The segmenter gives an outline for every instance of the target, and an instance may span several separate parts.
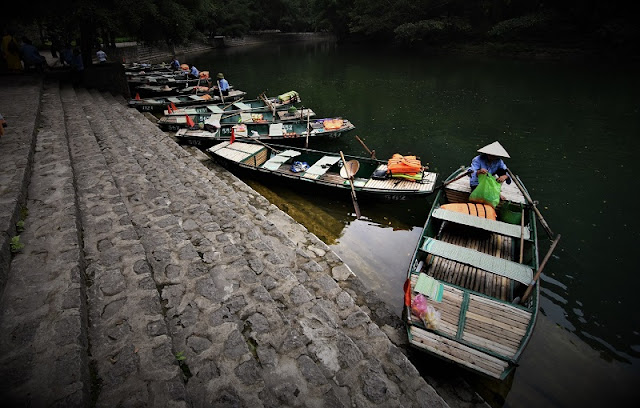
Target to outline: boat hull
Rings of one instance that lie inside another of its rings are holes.
[[[249,135],[253,132],[258,135],[248,137],[243,137],[237,136],[236,139],[241,140],[256,140],[274,143],[302,141],[307,140],[307,129],[306,122],[302,121],[295,122],[282,122],[282,131],[277,132],[273,132],[268,124],[246,124]],[[211,132],[204,130],[190,130],[182,128],[178,129],[175,136],[179,143],[208,148],[218,143],[231,140],[232,126],[230,125],[220,127],[216,132]],[[327,138],[339,138],[345,133],[355,128],[348,120],[344,120],[343,126],[338,129],[315,129],[310,132],[309,139],[314,139],[322,137]]]
[[[215,146],[207,151],[215,161],[233,172],[272,182],[282,183],[290,188],[303,189],[338,193],[348,197],[351,193],[351,187],[348,180],[340,175],[341,162],[339,154],[319,151],[297,147],[267,144],[268,149],[261,149],[261,144],[237,142],[231,144],[224,142]],[[382,168],[386,170],[386,162],[378,160],[347,155],[346,160],[358,160],[359,166],[355,178],[354,188],[358,197],[366,196],[378,199],[394,201],[425,197],[433,192],[437,174],[425,171],[423,180],[419,182],[394,179],[385,179],[377,180],[370,177],[373,172]],[[277,162],[281,155],[274,153],[278,150],[285,153],[292,152],[299,153],[282,162]],[[302,171],[294,171],[295,162],[306,163],[309,167]],[[236,145],[239,150],[233,151]]]
[[[413,255],[405,284],[405,307],[403,315],[410,345],[417,349],[493,378],[503,380],[513,371],[533,332],[538,311],[539,283],[535,283],[531,295],[524,304],[519,304],[519,300],[529,284],[538,264],[538,252],[534,211],[529,208],[512,191],[514,201],[503,201],[498,207],[498,214],[524,209],[525,230],[522,226],[491,219],[491,212],[487,210],[487,219],[475,215],[475,204],[453,207],[444,204],[464,203],[468,198],[468,181],[468,176],[455,185],[438,192]],[[440,316],[440,320],[420,317],[418,294],[427,297],[427,302]],[[424,282],[429,282],[429,288],[442,288],[440,302],[436,291],[425,294]],[[460,169],[446,180],[452,180],[462,173]],[[466,207],[469,214],[458,214]],[[485,215],[484,206],[478,214]],[[518,258],[522,247],[522,259]]]
[[[153,98],[131,99],[128,103],[129,107],[135,108],[142,112],[156,112],[161,113],[166,109],[168,105],[172,103],[177,107],[182,107],[206,104],[218,104],[222,103],[220,96],[212,95],[210,99],[203,99],[201,93],[200,96],[196,95],[190,95],[172,96]],[[233,102],[242,99],[246,94],[246,92],[235,90],[230,91],[228,96],[225,96],[225,102]]]

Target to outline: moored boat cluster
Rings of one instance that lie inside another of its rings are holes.
[[[262,94],[252,99],[245,98],[247,94],[228,84],[221,72],[212,79],[209,74],[169,65],[126,68],[133,98],[129,101],[129,106],[159,115],[158,125],[164,130],[174,132],[178,143],[194,145],[207,152],[211,158],[232,170],[283,182],[288,186],[350,193],[356,217],[360,217],[358,198],[364,196],[393,200],[404,200],[436,194],[411,260],[404,289],[404,319],[410,344],[419,349],[493,378],[504,379],[515,367],[532,334],[538,311],[541,272],[560,238],[552,233],[520,179],[507,168],[502,159],[510,157],[498,141],[481,148],[471,167],[458,169],[437,187],[437,177],[419,157],[396,154],[386,160],[378,160],[370,150],[371,157],[358,157],[338,152],[319,151],[308,148],[309,138],[338,137],[355,128],[350,121],[342,117],[319,118],[311,108],[301,106],[301,96],[294,90],[271,96]],[[539,260],[537,226],[538,221],[553,241],[543,261]]]

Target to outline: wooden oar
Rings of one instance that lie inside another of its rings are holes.
[[[521,185],[519,181],[509,168],[507,171],[510,177],[514,182],[518,188],[532,207],[536,214],[539,220],[546,232],[549,237],[552,238],[554,234],[538,209],[530,196],[523,186]]]
[[[307,112],[307,128],[305,144],[305,148],[308,148],[308,144],[310,131],[310,113],[308,109]],[[303,107],[303,111],[304,113],[304,109]]]
[[[535,276],[530,284],[527,288],[520,302],[522,305],[527,300],[535,284],[538,280],[547,262],[561,237],[559,233],[554,240],[546,255],[541,264]]]
[[[340,155],[343,163],[343,166],[345,166],[346,172],[350,182],[352,200],[356,214],[356,219],[359,219],[361,215],[355,191],[354,184],[354,180],[353,175],[350,170],[347,166],[347,163],[344,156],[342,151],[340,151]]]
[[[520,246],[519,259],[519,263],[523,263],[523,255],[524,245],[523,247],[524,241],[524,214],[525,214],[524,210],[524,206],[522,206],[521,211],[521,227]]]
[[[273,117],[275,118],[276,116],[276,108],[267,98],[265,93],[261,93],[259,97],[272,112]]]
[[[224,95],[223,97],[222,91],[220,87],[220,82],[218,78],[217,82],[219,93],[221,98],[221,102],[224,103]]]
[[[232,105],[243,100],[245,98],[243,97],[242,97],[238,99],[221,108],[221,110],[225,110],[229,107],[234,106]]]
[[[370,150],[362,140],[356,135],[355,137],[361,144],[369,154],[371,158],[376,159],[375,152],[375,150]]]

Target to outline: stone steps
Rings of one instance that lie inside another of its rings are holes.
[[[330,248],[237,179],[222,171],[212,171],[136,110],[124,106],[122,98],[95,91],[62,86],[57,96],[53,89],[43,93],[43,117],[47,118],[39,135],[31,186],[29,208],[41,215],[28,220],[23,236],[29,239],[24,253],[14,257],[1,307],[3,360],[18,368],[28,350],[43,349],[28,360],[62,371],[55,393],[44,394],[38,405],[52,405],[65,395],[64,406],[81,406],[88,399],[96,406],[372,406],[447,406],[393,343],[355,300],[358,295],[348,285],[357,279]],[[19,275],[30,269],[35,281],[39,275],[55,277],[56,285],[34,292],[28,304],[34,309],[23,318],[16,312],[13,291],[23,285]],[[47,372],[17,371],[19,380],[0,370],[20,398]],[[64,322],[65,335],[58,339],[53,329]],[[22,338],[8,353],[3,352],[17,334]],[[41,243],[35,239],[50,230],[51,237]],[[59,188],[49,195],[47,183]],[[43,247],[53,252],[43,260]],[[48,342],[37,337],[49,332]],[[41,333],[33,327],[50,328]]]
[[[120,120],[121,138],[128,138],[129,148],[169,201],[169,206],[209,268],[208,276],[191,278],[184,276],[179,280],[187,287],[161,294],[168,305],[168,315],[179,316],[171,328],[175,343],[183,343],[188,347],[185,354],[194,378],[188,381],[187,390],[196,395],[211,389],[229,393],[235,398],[263,393],[278,403],[295,404],[303,400],[315,400],[321,405],[347,399],[352,394],[363,396],[362,381],[382,386],[365,397],[384,401],[391,394],[400,400],[406,391],[415,391],[422,378],[409,376],[400,385],[391,383],[384,372],[399,371],[392,361],[405,356],[391,346],[388,339],[331,276],[333,268],[345,267],[338,257],[327,255],[330,249],[316,239],[310,239],[311,245],[299,247],[261,214],[226,186],[223,181],[188,156],[167,136],[135,110],[118,106],[108,111],[94,92],[95,102],[114,122]],[[310,391],[294,378],[308,380],[312,377],[323,386]],[[283,377],[277,372],[280,365],[297,368],[297,375]],[[221,381],[216,376],[234,378],[234,374],[241,385]],[[237,357],[235,362],[223,357],[230,353]],[[218,371],[211,376],[212,362]],[[206,314],[216,317],[203,321]],[[211,231],[212,224],[221,228]],[[181,299],[174,301],[176,291]],[[380,359],[381,350],[387,358]],[[219,344],[220,339],[226,339],[225,344]],[[173,163],[178,156],[182,162]],[[249,372],[251,378],[242,380]],[[175,341],[178,334],[183,340]]]
[[[11,240],[16,234],[16,224],[21,218],[22,208],[25,204],[36,139],[35,126],[38,117],[42,84],[42,79],[31,77],[5,76],[0,78],[0,86],[3,102],[0,112],[9,125],[5,130],[5,135],[0,138],[0,151],[2,155],[0,162],[0,294],[5,286],[10,268],[11,256],[10,244]]]
[[[158,197],[143,176],[132,172],[128,165],[132,160],[118,157],[118,147],[109,139],[112,129],[91,107],[84,106],[86,91],[66,87],[62,91],[66,122],[69,136],[80,205],[86,267],[89,328],[90,358],[97,384],[92,391],[96,406],[137,405],[186,406],[186,396],[180,370],[176,360],[150,264],[144,246],[144,238],[138,235],[139,224],[146,214],[148,204]]]
[[[70,407],[88,406],[90,384],[87,351],[87,325],[86,300],[82,275],[84,262],[77,216],[78,212],[73,175],[58,84],[47,83],[43,91],[41,120],[44,125],[38,131],[26,206],[30,212],[24,221],[24,231],[20,236],[25,248],[12,259],[11,274],[0,302],[0,341],[2,352],[0,359],[0,386],[5,404],[11,401],[13,406],[45,406],[54,401]]]

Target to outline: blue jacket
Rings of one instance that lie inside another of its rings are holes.
[[[496,175],[497,171],[502,174],[506,174],[507,167],[501,158],[497,158],[492,161],[488,161],[487,155],[482,154],[473,158],[470,169],[472,173],[470,177],[470,186],[473,187],[478,185],[478,176],[477,171],[483,168],[487,170],[492,175]],[[507,183],[510,184],[511,182],[510,178],[507,178]]]
[[[229,90],[229,84],[227,80],[223,78],[218,80],[219,84],[219,88],[221,91],[225,91]]]

